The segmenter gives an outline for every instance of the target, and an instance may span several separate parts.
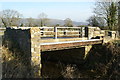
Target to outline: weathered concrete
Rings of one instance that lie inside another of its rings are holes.
[[[88,39],[97,38],[95,37],[100,37],[100,40],[102,36],[105,36],[105,31],[100,29],[99,27],[92,27],[88,26],[90,27],[85,27],[85,37],[88,37]]]
[[[118,39],[118,35],[119,36],[117,32],[118,31],[112,31],[106,30],[105,32],[105,36],[103,38],[103,43],[107,43],[116,39]]]
[[[47,43],[41,43],[41,51],[51,51],[56,50],[67,49],[79,47],[89,45],[97,44],[101,44],[103,41],[98,39],[94,39],[92,40],[85,40],[81,41],[83,40],[75,41],[69,41],[61,42]]]
[[[86,58],[88,54],[92,47],[92,45],[87,45],[89,46],[85,46],[85,51],[84,60]]]
[[[83,38],[59,38],[59,39],[49,39],[48,37],[47,39],[41,39],[40,43],[53,43],[53,42],[78,41],[78,40],[87,40],[87,38],[86,37],[83,37]],[[48,39],[49,39],[49,40]]]

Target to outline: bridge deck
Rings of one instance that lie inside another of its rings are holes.
[[[72,37],[74,38],[70,38],[62,37],[64,38],[59,38],[55,39],[51,38],[41,38],[40,44],[41,43],[50,43],[53,42],[51,43],[58,42],[71,41],[83,40],[87,40],[87,38],[85,37],[80,38]]]
[[[98,39],[93,39],[89,40],[81,40],[69,41],[55,42],[50,42],[40,43],[41,47],[41,51],[49,51],[56,50],[67,49],[71,48],[80,47],[88,45],[98,44],[102,43],[102,40]]]

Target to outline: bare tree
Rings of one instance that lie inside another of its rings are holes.
[[[14,23],[17,27],[19,24],[20,17],[23,16],[18,12],[14,10],[6,9],[8,10],[4,10],[0,12],[0,18],[5,27],[14,25]]]
[[[89,22],[89,25],[94,27],[95,25],[95,27],[100,25],[99,24],[95,15],[91,16],[87,21]]]
[[[103,28],[105,25],[103,18],[95,16],[95,15],[91,16],[87,21],[88,22],[90,26],[99,27]]]
[[[43,13],[40,13],[38,16],[40,22],[40,26],[46,26],[46,24],[47,24],[49,19],[47,18],[47,14]]]
[[[33,27],[35,25],[34,20],[33,18],[29,18],[27,19],[28,25],[29,27]]]
[[[65,24],[64,25],[68,27],[72,27],[73,25],[72,20],[69,18],[67,18],[64,20]]]
[[[117,19],[116,21],[117,17],[117,9],[115,0],[98,0],[96,3],[95,7],[94,12],[97,16],[104,18],[104,19],[106,23],[109,28],[109,29],[113,29],[114,26],[115,28],[115,26],[117,22],[116,23]]]

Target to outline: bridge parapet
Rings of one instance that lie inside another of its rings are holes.
[[[97,37],[101,37],[105,36],[105,31],[100,29],[99,27],[93,27],[87,26],[89,27],[85,27],[85,37],[88,37],[88,39],[96,38]]]
[[[87,37],[89,39],[99,38],[100,39],[104,39],[104,38],[109,41],[108,39],[113,40],[117,38],[117,31],[103,30],[102,30],[98,27],[89,27],[91,26],[85,28],[85,37]]]

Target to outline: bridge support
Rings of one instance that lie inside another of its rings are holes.
[[[20,64],[21,62],[22,66],[17,66],[18,68],[21,67],[20,68],[19,72],[21,73],[17,73],[17,72],[15,73],[14,74],[21,75],[21,77],[18,77],[14,76],[11,78],[40,78],[41,76],[41,60],[40,45],[40,29],[38,27],[34,27],[30,28],[7,28],[4,35],[3,44],[5,46],[14,53],[11,54],[14,54],[13,57],[18,59],[20,61],[16,63],[16,65]],[[8,75],[9,75],[13,74],[13,73],[5,73]],[[3,77],[5,78],[9,78],[9,77],[4,75]],[[12,71],[14,72],[16,71]]]
[[[92,45],[89,45],[85,46],[85,51],[84,60],[86,58],[88,54],[92,47]]]
[[[34,78],[40,78],[41,76],[41,59],[40,46],[40,29],[36,27],[32,27],[31,29],[30,27],[31,39],[31,64],[33,68],[32,69],[32,73]]]

